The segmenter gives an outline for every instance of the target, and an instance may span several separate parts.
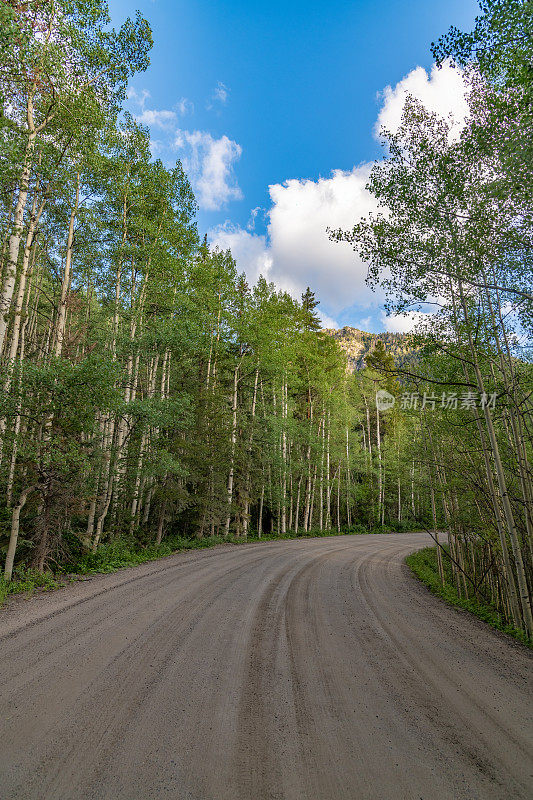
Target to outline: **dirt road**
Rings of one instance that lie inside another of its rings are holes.
[[[427,544],[426,534],[297,540],[190,552],[15,603],[0,613],[0,797],[12,800],[324,800],[500,800],[531,797],[533,787],[527,680],[531,663],[528,652],[476,620],[443,605],[414,580],[402,561],[406,554]]]

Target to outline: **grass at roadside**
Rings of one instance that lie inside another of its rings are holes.
[[[64,577],[49,572],[41,573],[28,568],[17,570],[11,582],[7,583],[2,576],[0,579],[0,607],[10,594],[29,593],[39,590],[46,590],[60,588],[65,582]]]
[[[100,545],[96,553],[86,552],[55,571],[42,574],[19,565],[15,570],[13,580],[8,584],[0,577],[0,607],[9,595],[56,589],[87,575],[111,573],[129,567],[156,560],[182,551],[207,548],[222,544],[243,544],[306,538],[326,537],[339,535],[386,534],[396,532],[393,528],[386,526],[370,529],[358,524],[340,532],[313,530],[297,534],[290,532],[283,536],[264,534],[260,537],[252,534],[246,538],[238,537],[221,537],[185,538],[177,536],[169,536],[159,545],[151,544],[141,545],[133,540],[125,541],[121,539]]]
[[[406,558],[406,562],[415,576],[421,580],[435,596],[440,597],[453,606],[466,610],[493,627],[509,635],[529,647],[533,649],[533,641],[522,632],[507,624],[502,618],[500,614],[492,605],[473,598],[468,599],[459,597],[455,588],[449,559],[445,555],[443,560],[445,576],[445,582],[443,586],[439,578],[437,560],[437,547],[429,547],[411,554]]]

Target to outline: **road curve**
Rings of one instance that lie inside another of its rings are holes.
[[[532,759],[528,701],[529,652],[471,617],[456,611],[429,595],[403,564],[404,555],[429,543],[425,533],[283,541],[190,552],[77,584],[60,591],[14,602],[0,613],[0,797],[12,800],[391,800],[503,800],[532,797]]]

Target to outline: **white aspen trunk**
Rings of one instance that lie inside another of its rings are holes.
[[[380,414],[379,409],[376,408],[376,435],[378,458],[378,522],[383,519],[383,484],[382,461],[381,439],[380,430]]]
[[[17,411],[13,433],[14,441],[11,453],[7,483],[6,488],[6,505],[9,509],[11,505],[17,457],[18,449],[18,440],[19,432],[22,437],[26,428],[26,425],[22,426],[21,407],[20,400],[17,407]]]
[[[239,365],[237,365],[234,370],[233,390],[232,399],[232,420],[230,456],[230,466],[227,485],[227,512],[224,530],[224,535],[228,538],[231,522],[231,511],[233,496],[235,454],[237,435],[237,420],[238,398],[238,381]]]
[[[370,517],[373,524],[375,519],[374,506],[374,491],[373,472],[372,468],[373,464],[372,459],[372,444],[370,418],[370,411],[366,396],[363,393],[363,398],[366,414],[367,433],[368,453],[368,479],[371,490],[370,497],[371,495],[371,515]]]
[[[130,523],[129,530],[130,536],[133,534],[135,527],[137,515],[137,510],[139,503],[139,499],[141,487],[141,476],[146,440],[146,433],[143,433],[141,439],[136,471],[133,495],[130,511]]]
[[[293,530],[293,516],[294,506],[293,483],[293,477],[291,472],[289,479],[289,496],[290,500],[289,505],[289,512],[288,527],[289,531]]]
[[[17,503],[14,507],[12,512],[10,536],[6,558],[4,573],[4,577],[7,582],[11,581],[12,576],[15,556],[19,533],[20,521],[20,514],[25,505],[29,495],[37,487],[31,486],[26,488],[22,491]]]
[[[89,547],[91,544],[94,531],[94,526],[96,513],[97,503],[97,495],[98,487],[97,485],[95,494],[92,498],[90,503],[87,524],[85,539],[86,546]]]
[[[437,525],[437,520],[434,488],[432,484],[430,489],[431,497],[431,502],[433,522],[435,539],[437,547],[437,556],[439,576],[441,585],[444,585],[444,575],[441,549],[439,543]],[[433,481],[433,473],[430,474],[431,481]]]
[[[128,431],[129,418],[126,412],[121,415],[118,421],[116,443],[116,453],[114,463],[114,491],[112,495],[112,523],[116,522],[120,492],[122,491],[126,468],[124,448]],[[131,349],[135,340],[137,328],[142,326],[142,316],[151,259],[149,259],[139,298],[137,313],[134,313],[134,301],[135,283],[132,269],[131,307],[132,311],[129,338]],[[127,360],[126,378],[126,384],[124,392],[124,403],[126,407],[136,396],[140,355],[138,351],[135,357],[131,351]]]
[[[92,546],[92,552],[96,552],[102,537],[104,524],[110,504],[113,487],[113,475],[111,475],[107,487],[107,495],[105,498],[105,503],[103,508],[97,518],[95,534]]]
[[[17,194],[17,187],[13,187],[9,201],[6,205],[8,212],[4,221],[5,225],[2,231],[2,246],[0,254],[0,282],[3,286],[4,268],[5,258],[8,246],[10,233],[12,230],[14,207],[15,207],[15,198]]]
[[[307,451],[307,472],[305,496],[304,509],[304,519],[303,523],[304,531],[308,532],[309,528],[310,500],[311,496],[311,446],[308,444]]]
[[[148,522],[150,513],[151,505],[152,498],[154,490],[154,486],[151,480],[147,493],[146,502],[145,500],[142,521],[142,525],[146,526]]]
[[[412,461],[411,472],[411,507],[413,518],[414,520],[416,517],[415,501],[414,482],[414,478],[415,468],[414,461]]]
[[[253,396],[251,410],[251,428],[248,445],[248,453],[247,472],[245,482],[245,497],[243,513],[243,536],[247,537],[249,529],[250,513],[251,476],[251,466],[252,450],[254,434],[254,423],[256,411],[259,371],[258,366],[255,372]]]
[[[282,474],[281,497],[281,534],[285,536],[287,529],[286,506],[287,480],[287,437],[285,427],[285,422],[287,415],[287,390],[286,383],[282,381],[281,394],[281,408],[282,430]]]
[[[36,328],[39,302],[42,291],[43,271],[37,268],[35,279],[35,290],[30,309],[30,299],[29,295],[28,298],[25,323],[27,324],[27,340],[33,345],[35,345],[36,339]]]
[[[141,437],[140,447],[137,460],[136,473],[133,496],[130,511],[130,535],[132,534],[136,524],[138,524],[138,520],[140,509],[140,500],[144,487],[144,480],[141,487],[141,480],[142,470],[148,437],[148,432],[144,430]],[[155,388],[159,359],[159,353],[150,361],[147,396],[150,400],[155,394]],[[134,383],[135,387],[138,379],[139,361],[140,354],[137,355]],[[135,399],[135,388],[133,389],[131,400]]]
[[[260,499],[258,517],[258,538],[261,538],[262,534],[263,516],[264,496],[265,492],[264,471],[263,476]]]
[[[302,475],[299,476],[298,485],[296,503],[295,512],[295,516],[294,523],[295,521],[294,529],[296,534],[298,533],[299,525],[299,519],[300,501],[301,493]]]
[[[98,502],[98,512],[96,522],[96,528],[92,548],[95,553],[102,536],[106,516],[110,505],[114,474],[112,469],[111,452],[115,429],[115,420],[107,414],[104,420],[104,432],[102,449],[103,451],[103,459],[101,489]]]
[[[367,433],[368,441],[368,450],[371,457],[372,455],[372,442],[371,435],[370,416],[370,412],[368,404],[365,395],[364,402],[366,410]]]
[[[324,527],[324,472],[325,450],[325,411],[324,413],[324,418],[322,426],[321,460],[320,467],[319,494],[319,529],[322,531]]]
[[[397,484],[397,508],[398,506],[397,517],[398,521],[400,524],[402,520],[401,515],[401,480],[399,476],[398,475]]]
[[[3,351],[8,325],[8,318],[15,286],[21,238],[23,233],[24,215],[29,188],[29,183],[35,147],[36,133],[33,115],[33,96],[30,92],[27,104],[28,139],[25,152],[23,167],[19,184],[17,200],[13,217],[13,225],[11,234],[9,238],[7,267],[5,279],[0,295],[0,355]]]
[[[128,233],[127,217],[128,213],[128,193],[126,188],[123,196],[122,215],[122,236],[115,276],[115,300],[113,320],[113,331],[111,352],[114,358],[116,357],[117,340],[118,336],[120,319],[120,312],[121,282],[123,267],[123,261],[124,251]],[[128,165],[126,176],[126,187],[129,177],[130,165]]]
[[[162,504],[159,518],[158,525],[155,543],[158,547],[161,543],[163,535],[165,518],[166,508],[166,500],[164,500]]]
[[[141,483],[140,488],[138,494],[138,499],[135,516],[135,528],[140,526],[141,513],[143,506],[143,499],[145,491],[147,480],[146,476],[141,477]]]
[[[93,540],[94,528],[99,494],[100,484],[103,478],[103,470],[101,469],[97,475],[94,495],[91,501],[88,516],[86,532],[86,537],[87,546],[89,547]],[[105,443],[106,420],[104,415],[100,416],[99,424],[98,437],[101,443],[102,449],[104,451]]]
[[[268,465],[268,492],[269,508],[271,513],[270,524],[270,532],[273,533],[274,527],[273,501],[272,480],[272,472],[270,462]]]
[[[72,268],[72,256],[74,236],[74,230],[75,222],[79,206],[80,186],[80,174],[76,173],[76,180],[75,200],[71,212],[68,232],[64,271],[57,319],[54,346],[53,351],[56,358],[60,357],[62,352],[65,330],[67,304],[71,280]]]
[[[31,250],[31,242],[28,248],[28,238],[25,250],[23,269],[19,282],[19,287],[15,307],[15,316],[6,369],[6,379],[4,385],[4,391],[7,395],[11,388],[14,367],[20,342],[19,360],[21,365],[21,373],[19,377],[19,382],[23,381],[22,374],[22,367],[24,356],[26,330],[28,323],[27,312],[28,308],[30,291],[25,292],[26,280],[30,276],[34,265],[28,270],[29,255]],[[15,468],[18,446],[17,438],[20,430],[22,409],[20,397],[19,397],[13,430],[13,444],[10,456],[10,465],[6,489],[6,501],[9,508],[11,502]],[[5,417],[0,419],[0,463],[4,454],[5,436],[7,421]],[[24,321],[21,326],[23,306],[26,314]]]
[[[397,486],[397,519],[400,524],[401,522],[401,486],[400,467],[399,444],[399,436],[398,434],[396,451],[397,459],[397,467],[398,471]]]
[[[381,516],[381,525],[384,526],[385,520],[385,488],[386,476],[384,471],[383,470],[382,483],[382,493]]]
[[[337,530],[340,534],[341,529],[340,514],[340,493],[341,473],[340,464],[339,466],[338,472],[337,487]]]
[[[326,530],[331,530],[332,525],[331,522],[331,496],[330,473],[330,413],[328,409],[327,416],[327,429],[326,462],[326,517],[325,526]]]
[[[313,522],[314,516],[314,508],[316,487],[318,471],[318,464],[315,464],[314,472],[312,480],[312,485],[310,506],[309,515],[309,529],[312,529]]]
[[[351,527],[351,482],[350,465],[349,442],[349,430],[346,426],[346,502],[347,524],[348,528]]]
[[[4,386],[4,391],[8,394],[10,387],[13,367],[15,362],[19,346],[20,336],[22,325],[22,311],[26,294],[26,288],[28,279],[31,275],[30,258],[32,252],[35,233],[37,227],[45,205],[44,199],[37,210],[37,194],[33,202],[31,212],[26,238],[20,275],[14,306],[13,324],[8,355],[6,372],[7,376]]]
[[[6,488],[6,504],[8,508],[11,506],[18,447],[19,432],[22,436],[27,426],[26,420],[22,426],[22,404],[20,395],[17,404],[17,410],[13,432],[13,443],[10,460],[9,470]],[[20,342],[20,352],[19,356],[21,364],[21,369],[20,380],[22,381],[23,377],[22,372],[22,366],[24,362],[24,358],[26,334],[28,321],[27,314],[22,327]],[[29,295],[26,301],[26,313],[29,299]]]

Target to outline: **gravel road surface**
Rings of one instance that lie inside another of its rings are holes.
[[[0,612],[0,797],[9,800],[375,800],[506,800],[533,797],[530,677],[532,660],[527,650],[477,620],[434,599],[410,574],[402,559],[430,542],[425,533],[381,536],[350,536],[220,547],[180,554],[111,575],[99,576],[55,592],[13,601]]]

